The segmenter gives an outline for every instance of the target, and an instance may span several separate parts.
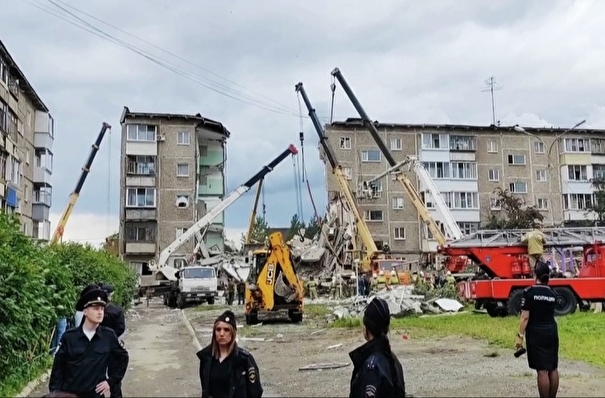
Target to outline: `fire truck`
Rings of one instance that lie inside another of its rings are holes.
[[[534,283],[527,255],[527,248],[523,241],[523,236],[530,230],[481,230],[440,247],[440,252],[447,257],[446,268],[454,274],[467,267],[469,261],[478,268],[476,275],[469,280],[458,283],[459,295],[465,299],[474,300],[476,308],[484,308],[491,317],[519,315],[523,290]],[[555,312],[558,316],[575,312],[578,307],[582,310],[589,310],[591,302],[605,302],[605,228],[599,227],[590,228],[546,228],[542,230],[546,237],[545,253],[544,258],[550,265],[554,276],[549,283],[558,296]],[[578,259],[572,254],[578,253]]]

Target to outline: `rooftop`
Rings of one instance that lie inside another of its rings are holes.
[[[38,95],[10,54],[4,43],[0,39],[0,54],[8,64],[10,74],[18,79],[18,86],[31,101],[36,109],[45,112],[49,112],[49,110]]]
[[[137,118],[152,119],[163,119],[168,120],[172,119],[183,120],[189,120],[196,121],[198,127],[203,127],[209,130],[217,132],[224,135],[226,138],[230,138],[230,132],[225,128],[223,124],[217,121],[203,117],[200,113],[194,115],[182,114],[161,113],[149,112],[131,112],[128,107],[125,106],[119,123],[123,124],[126,118],[133,119]]]
[[[482,125],[484,126],[470,125],[442,124],[409,124],[387,123],[381,123],[374,120],[374,125],[378,128],[388,129],[411,130],[441,130],[457,132],[474,132],[478,131],[501,132],[506,132],[519,133],[513,128],[516,126],[508,126]],[[336,121],[328,125],[330,127],[350,128],[363,127],[362,119],[358,118],[349,118],[344,121]],[[568,128],[544,127],[522,127],[527,133],[550,133],[555,134],[562,133],[570,129]],[[605,129],[597,129],[575,128],[573,132],[579,134],[605,134]]]

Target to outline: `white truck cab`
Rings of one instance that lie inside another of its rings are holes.
[[[194,302],[199,303],[206,302],[210,305],[214,305],[218,292],[218,280],[215,268],[210,266],[193,265],[179,269],[176,274],[177,280],[173,289],[165,293],[164,299],[165,305],[174,306],[183,309],[187,303]]]

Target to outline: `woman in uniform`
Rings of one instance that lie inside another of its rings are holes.
[[[240,398],[258,398],[262,397],[263,390],[260,379],[259,370],[253,357],[250,353],[239,347],[236,342],[236,336],[237,326],[234,313],[228,310],[217,318],[214,324],[212,338],[210,344],[196,353],[200,361],[199,374],[202,390],[202,398],[236,397]]]
[[[535,284],[525,289],[523,295],[521,309],[522,309],[520,325],[517,337],[516,345],[518,349],[522,347],[524,336],[526,341],[528,363],[529,367],[537,371],[537,384],[540,397],[556,397],[559,383],[558,362],[559,341],[557,324],[555,320],[554,313],[557,295],[548,285],[550,271],[549,266],[542,262],[538,262],[534,270]]]
[[[363,333],[366,343],[356,349],[349,354],[354,366],[350,388],[349,398],[358,397],[378,398],[385,397],[405,397],[405,383],[402,365],[391,349],[389,340],[387,336],[390,324],[390,313],[388,305],[384,299],[374,298],[365,309],[363,320]]]

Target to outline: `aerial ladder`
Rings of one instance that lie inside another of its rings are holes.
[[[360,251],[364,254],[360,260],[360,269],[363,273],[372,270],[376,270],[376,260],[385,259],[384,253],[378,249],[376,244],[373,239],[369,229],[357,205],[353,191],[347,181],[341,166],[336,159],[333,151],[326,137],[325,132],[307,95],[302,83],[299,83],[295,86],[295,90],[300,93],[307,108],[309,116],[319,137],[319,142],[332,169],[332,172],[338,184],[345,201],[353,214],[357,234],[361,241],[364,250]]]
[[[88,158],[82,169],[82,172],[76,186],[75,190],[69,195],[68,203],[61,216],[58,222],[50,243],[53,244],[62,241],[64,230],[78,199],[82,188],[87,177],[95,157],[100,147],[100,145],[107,131],[112,128],[109,124],[104,122],[95,143],[93,144]]]
[[[243,244],[244,253],[248,253],[252,246],[264,245],[264,242],[252,242],[252,236],[256,222],[258,204],[261,196],[264,179],[261,179],[258,184],[256,193],[249,222],[247,233],[246,233],[244,245]]]
[[[363,125],[367,128],[385,158],[391,167],[379,177],[381,178],[389,173],[396,173],[396,178],[403,186],[408,196],[416,208],[419,215],[422,220],[427,226],[439,246],[445,245],[448,240],[437,224],[424,203],[421,196],[410,179],[404,173],[401,169],[403,165],[411,163],[414,167],[414,170],[422,183],[428,189],[436,204],[437,208],[444,220],[444,225],[448,231],[451,239],[460,239],[463,235],[460,229],[448,208],[429,174],[420,162],[410,157],[402,162],[398,163],[394,158],[380,137],[376,127],[367,114],[343,76],[339,69],[335,68],[331,73],[339,82],[346,94],[361,117]],[[372,180],[377,182],[377,177]]]
[[[231,192],[217,205],[169,245],[160,252],[156,260],[150,261],[149,265],[150,269],[155,275],[155,280],[168,280],[172,281],[176,280],[175,274],[179,268],[187,264],[187,260],[182,256],[172,256],[174,252],[187,242],[191,238],[210,225],[214,219],[247,192],[258,182],[260,181],[288,156],[297,154],[298,150],[294,145],[290,145],[289,147],[247,181]],[[209,259],[211,262],[216,260]]]

